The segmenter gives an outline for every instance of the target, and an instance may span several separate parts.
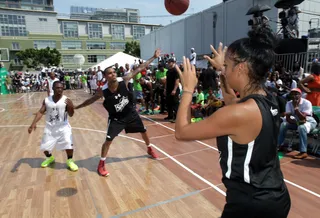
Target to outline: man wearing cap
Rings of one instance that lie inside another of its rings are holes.
[[[174,58],[170,58],[168,61],[168,65],[167,78],[165,91],[166,95],[166,99],[167,107],[168,117],[165,118],[165,120],[169,120],[174,123],[177,112],[179,104],[179,96],[180,92],[179,85],[179,75],[175,68],[176,62]]]
[[[307,134],[316,127],[317,123],[315,119],[313,118],[312,105],[310,101],[301,97],[302,93],[299,88],[295,88],[290,90],[291,101],[287,102],[286,107],[286,116],[284,121],[281,125],[279,135],[278,141],[278,145],[282,146],[284,142],[286,133],[288,129],[294,130],[297,129],[299,133],[300,148],[299,146],[300,153],[293,158],[298,159],[303,159],[308,157],[307,152]],[[271,111],[272,113],[272,108]]]
[[[196,66],[196,61],[197,55],[194,48],[191,48],[190,61],[191,64],[195,66]]]

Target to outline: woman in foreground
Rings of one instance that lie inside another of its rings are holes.
[[[206,119],[200,122],[191,124],[190,104],[193,91],[197,83],[195,68],[184,58],[183,74],[177,66],[183,86],[183,94],[177,115],[175,137],[180,140],[199,140],[213,138],[217,138],[217,143],[220,153],[220,163],[223,176],[222,180],[227,190],[226,203],[221,218],[283,218],[287,217],[291,206],[290,197],[286,186],[284,182],[277,153],[277,141],[279,129],[279,108],[276,98],[265,91],[264,85],[269,71],[273,66],[275,55],[273,50],[275,45],[275,38],[271,30],[267,28],[258,28],[249,32],[248,37],[236,41],[223,50],[221,42],[218,52],[211,46],[213,57],[205,57],[215,68],[222,71],[221,82],[224,99],[227,106],[222,108]],[[240,98],[237,98],[233,90],[240,92]]]

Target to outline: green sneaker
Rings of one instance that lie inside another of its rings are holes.
[[[78,166],[74,163],[73,159],[68,159],[66,163],[68,167],[69,167],[71,171],[77,171],[78,170]]]
[[[46,160],[41,163],[41,167],[44,168],[48,167],[49,165],[55,161],[54,156],[50,156],[52,157],[46,158]]]

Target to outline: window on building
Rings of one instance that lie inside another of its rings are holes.
[[[132,29],[133,31],[133,36],[134,40],[138,40],[139,39],[143,36],[145,35],[145,26],[139,26],[133,25]]]
[[[12,42],[12,50],[20,50],[20,44],[17,42]]]
[[[27,36],[25,17],[25,16],[12,15],[0,14],[0,19],[1,35],[4,36]]]
[[[21,0],[22,3],[27,4],[32,4],[32,0]]]
[[[19,66],[23,65],[23,62],[17,57],[15,57],[14,60],[14,64]]]
[[[103,38],[102,24],[96,23],[88,23],[88,32],[89,38]]]
[[[0,61],[9,61],[9,52],[7,48],[0,48]]]
[[[47,18],[39,18],[39,21],[42,22],[47,22]]]
[[[124,40],[125,38],[125,25],[119,24],[111,24],[111,29],[112,39],[119,40]]]
[[[72,55],[63,55],[62,58],[62,63],[74,63],[74,58],[73,60],[74,56]]]
[[[154,31],[158,29],[160,28],[157,26],[152,26],[152,31]]]
[[[33,0],[33,4],[37,4],[41,5],[45,3],[44,2],[43,0]]]
[[[106,49],[106,43],[104,42],[87,42],[87,49]]]
[[[63,22],[63,31],[64,37],[71,37],[75,38],[79,37],[78,28],[78,23],[76,22]]]
[[[125,48],[125,43],[123,42],[111,42],[110,45],[110,49],[119,49],[124,50]]]
[[[138,13],[130,13],[129,16],[129,22],[138,23]]]
[[[106,56],[104,55],[88,55],[88,63],[99,63],[105,60],[106,58]]]
[[[62,41],[61,44],[61,49],[64,50],[73,50],[71,49],[81,50],[82,48],[82,42],[80,41]]]
[[[34,48],[37,49],[43,49],[48,47],[54,49],[52,48],[56,48],[56,41],[46,40],[37,40],[35,41],[34,42]]]

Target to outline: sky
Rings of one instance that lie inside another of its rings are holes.
[[[147,17],[141,18],[141,23],[166,25],[181,19],[185,18],[187,16],[179,16],[159,17],[155,16],[171,15],[166,11],[164,4],[164,0],[89,0],[53,0],[56,13],[70,14],[70,6],[74,5],[79,6],[85,6],[99,8],[108,8],[112,9],[117,8],[132,8],[140,10],[140,16],[154,16],[156,17]],[[190,4],[188,9],[184,14],[191,14],[199,12],[217,4],[222,2],[222,0],[190,0]]]

